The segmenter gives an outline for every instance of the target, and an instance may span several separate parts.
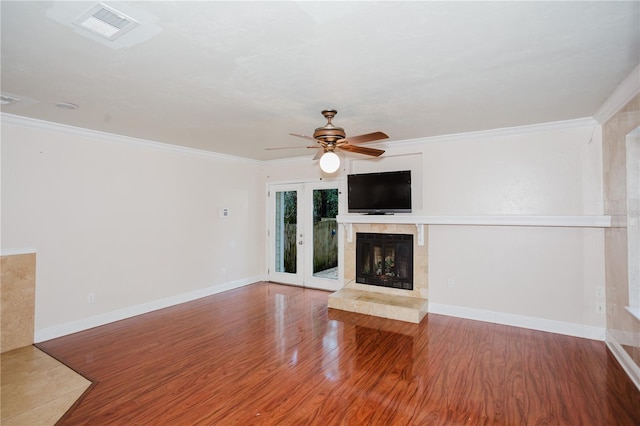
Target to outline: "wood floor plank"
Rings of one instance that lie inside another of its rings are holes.
[[[84,397],[58,424],[63,425],[290,425],[446,425],[469,424],[518,425],[541,424],[596,425],[640,425],[640,394],[602,342],[430,314],[419,325],[326,309],[328,293],[268,283],[259,283],[42,343],[37,346],[96,383]]]

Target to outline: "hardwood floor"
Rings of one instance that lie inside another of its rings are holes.
[[[475,424],[522,425],[547,424],[588,425],[640,425],[640,394],[602,342],[431,314],[419,325],[337,311],[327,311],[327,292],[266,283],[259,283],[39,344],[37,346],[96,383],[60,421],[60,425],[349,425],[450,425]]]

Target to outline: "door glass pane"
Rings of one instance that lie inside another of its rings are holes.
[[[297,249],[296,244],[297,222],[297,191],[278,191],[275,195],[275,263],[274,267],[276,272],[296,273],[297,265]]]
[[[313,275],[317,277],[332,279],[338,279],[338,242],[336,217],[338,212],[338,189],[320,189],[313,191]]]

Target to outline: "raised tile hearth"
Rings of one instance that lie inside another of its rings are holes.
[[[415,225],[403,223],[397,224],[363,223],[352,223],[353,241],[345,240],[344,259],[344,273],[345,287],[329,296],[328,304],[329,308],[415,323],[419,323],[427,313],[428,307],[428,245],[419,245],[419,241],[427,241],[427,238],[418,238],[418,229]],[[413,290],[406,290],[368,285],[356,282],[356,233],[414,234],[413,243]],[[422,237],[429,231],[424,228]]]
[[[428,300],[412,297],[391,295],[370,291],[358,290],[346,287],[334,293],[329,298],[329,308],[342,310],[391,319],[415,323],[419,323],[427,313],[428,305]]]

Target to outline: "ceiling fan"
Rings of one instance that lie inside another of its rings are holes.
[[[359,146],[358,144],[370,142],[388,138],[388,135],[380,131],[351,137],[346,137],[345,129],[333,125],[332,120],[338,112],[332,109],[322,110],[322,115],[327,119],[327,123],[322,127],[316,128],[312,136],[290,133],[290,135],[314,141],[320,145],[308,146],[305,148],[318,149],[318,152],[312,160],[320,159],[320,168],[327,173],[333,173],[338,170],[340,163],[340,159],[335,153],[336,150],[340,150],[377,157],[384,153],[384,150]],[[277,149],[298,148],[296,147],[284,147],[280,148],[266,148],[269,150]]]

